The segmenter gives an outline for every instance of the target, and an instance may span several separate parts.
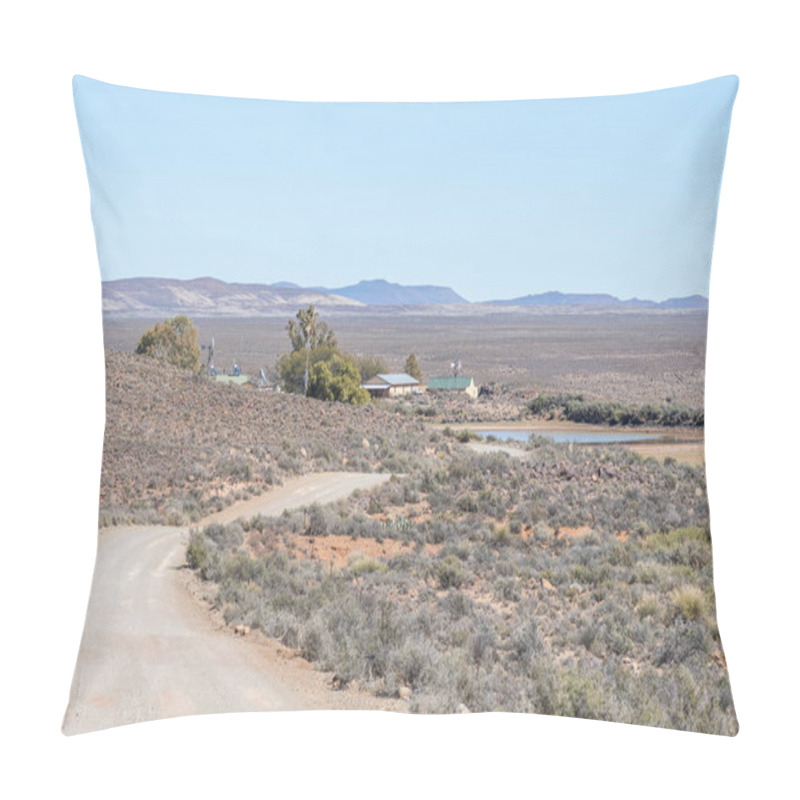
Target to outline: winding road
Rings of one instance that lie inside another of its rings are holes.
[[[231,631],[215,622],[190,591],[184,563],[189,529],[173,527],[123,527],[101,530],[90,600],[62,731],[68,736],[130,723],[193,714],[264,710],[294,710],[323,707],[313,672],[281,659],[266,643],[234,636]],[[227,522],[241,516],[278,515],[286,509],[314,503],[327,503],[347,496],[356,489],[372,487],[389,479],[388,474],[318,473],[287,480],[284,486],[205,518],[202,523]]]

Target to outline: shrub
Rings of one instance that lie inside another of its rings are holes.
[[[193,531],[190,535],[190,542],[187,549],[186,558],[188,566],[194,570],[201,569],[208,565],[210,553],[206,537],[201,533],[197,531]]]
[[[325,512],[319,504],[313,504],[308,511],[308,521],[306,530],[306,534],[313,537],[323,537],[327,535],[328,531],[328,522]]]
[[[674,591],[672,599],[674,607],[674,615],[679,616],[686,620],[691,621],[699,619],[705,615],[706,609],[706,600],[704,594],[698,587],[686,585]]]
[[[434,570],[438,585],[441,589],[460,588],[465,581],[464,570],[461,561],[454,555],[447,555],[435,565]]]
[[[385,563],[359,555],[353,558],[349,564],[348,568],[352,575],[356,577],[375,572],[384,572],[388,569]]]
[[[656,616],[660,610],[661,606],[657,597],[650,593],[645,593],[637,604],[636,609],[640,617],[645,618],[649,616]]]
[[[681,664],[697,656],[704,657],[710,652],[711,640],[708,630],[704,624],[697,622],[688,622],[679,618],[667,630],[663,643],[656,656],[655,661],[656,666],[661,666],[669,664]]]

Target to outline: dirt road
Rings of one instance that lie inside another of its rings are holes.
[[[202,713],[337,707],[336,693],[323,690],[321,676],[303,662],[289,662],[279,647],[258,637],[239,638],[215,621],[189,591],[191,577],[183,567],[189,529],[169,527],[128,527],[103,530],[99,535],[97,559],[84,631],[62,732],[72,735],[135,722]],[[316,502],[326,503],[346,496],[357,488],[368,488],[389,479],[387,474],[320,473],[292,479],[261,497],[231,507],[203,521],[226,521],[259,513],[277,515],[285,509]],[[364,707],[379,707],[363,699]]]

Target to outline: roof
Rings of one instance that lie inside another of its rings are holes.
[[[385,385],[391,386],[404,385],[418,385],[419,381],[410,375],[403,373],[386,373],[377,375],[365,382],[364,387],[385,388]]]
[[[405,373],[390,373],[386,374],[379,374],[378,377],[390,385],[418,385],[419,381],[415,378]]]
[[[455,377],[451,376],[449,377],[438,377],[430,378],[428,382],[428,389],[437,390],[466,390],[473,382],[472,376],[463,376]]]

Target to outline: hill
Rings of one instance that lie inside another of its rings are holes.
[[[103,314],[113,316],[148,317],[181,314],[197,317],[225,316],[232,317],[247,317],[277,314],[294,314],[298,308],[312,303],[321,308],[357,308],[361,305],[358,301],[325,293],[321,291],[281,285],[227,283],[210,277],[187,280],[143,277],[102,282]]]
[[[317,401],[299,396],[221,384],[146,357],[106,350],[106,423],[101,482],[100,513],[101,525],[128,522],[185,524],[250,493],[259,493],[286,476],[317,471],[405,471],[407,455],[422,448],[423,425],[370,405],[361,407]]]

